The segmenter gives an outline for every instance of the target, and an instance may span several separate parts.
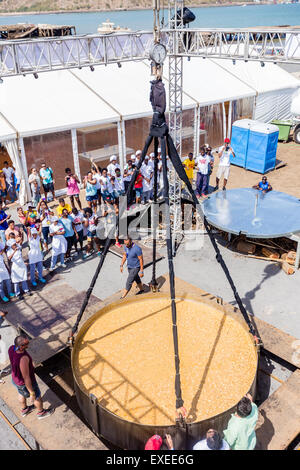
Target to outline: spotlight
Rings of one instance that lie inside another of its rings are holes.
[[[94,71],[94,67],[92,66],[90,66],[90,70],[93,72]]]
[[[3,82],[3,80],[0,76],[0,84],[4,83]]]
[[[234,58],[232,61],[233,65],[236,65],[236,60]]]
[[[265,65],[265,63],[264,62],[260,62],[261,67],[264,67]]]
[[[191,57],[189,55],[187,59],[189,62],[191,59]]]
[[[245,63],[249,62],[247,61],[249,60],[244,60]]]
[[[80,70],[83,68],[80,66],[77,68]]]
[[[177,12],[176,17],[177,15],[177,27],[178,25],[179,27],[181,20],[184,26],[192,22],[196,19],[196,17],[191,10],[190,10],[186,7],[184,7],[181,12],[181,9],[178,9]],[[172,19],[173,20],[175,19],[175,15]]]
[[[33,73],[34,78],[37,79],[38,79],[38,74],[37,73]]]
[[[119,69],[120,67],[121,69],[122,65],[119,61],[117,64]]]

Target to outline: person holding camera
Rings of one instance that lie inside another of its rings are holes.
[[[228,179],[230,171],[230,158],[231,156],[235,158],[235,154],[231,146],[230,145],[230,140],[231,139],[227,138],[224,141],[225,144],[222,148],[221,146],[219,156],[220,160],[219,165],[216,177],[216,185],[214,189],[215,191],[219,189],[219,183],[223,175],[224,180],[223,183],[223,190],[226,190],[226,186]]]
[[[75,204],[74,199],[75,197],[78,206],[81,211],[82,208],[80,200],[80,191],[79,187],[80,181],[76,174],[72,174],[71,169],[66,167],[65,171],[66,175],[65,178],[67,190],[67,194],[70,198],[72,209],[75,208]]]

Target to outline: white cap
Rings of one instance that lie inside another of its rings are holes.
[[[135,158],[135,154],[132,154],[130,158],[131,160],[135,160],[136,156]]]
[[[149,155],[145,155],[145,159],[149,160]]]
[[[51,222],[54,222],[59,220],[60,219],[56,216],[52,216],[54,217],[51,217]]]
[[[116,161],[117,159],[118,158],[114,155],[110,157],[110,161],[113,162],[111,161]]]
[[[16,244],[16,240],[14,239],[9,239],[6,244],[7,244],[7,246],[11,248],[13,246]]]
[[[158,148],[158,153],[161,153],[161,148]]]
[[[135,155],[138,156],[136,155],[141,155],[142,153],[142,151],[141,150],[137,150]]]
[[[38,234],[38,232],[34,226],[31,230],[31,232],[32,236],[34,234]]]
[[[155,153],[151,152],[153,153],[150,153],[150,157],[153,158],[155,157]]]

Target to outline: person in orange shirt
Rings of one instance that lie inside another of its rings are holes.
[[[187,175],[192,186],[193,182],[193,174],[195,166],[195,161],[193,157],[193,153],[191,151],[183,162],[183,165],[185,169]]]

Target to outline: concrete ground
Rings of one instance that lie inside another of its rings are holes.
[[[239,294],[248,312],[284,331],[300,340],[300,331],[299,310],[300,295],[299,290],[300,270],[291,276],[287,276],[282,270],[278,264],[242,257],[224,247],[221,240],[219,240],[220,251],[228,267]],[[206,234],[201,239],[182,243],[174,260],[174,264],[176,276],[202,289],[221,297],[226,301],[234,305],[236,304],[232,291],[221,268],[215,258],[215,252]],[[279,144],[278,151],[278,158],[288,165],[283,168],[269,173],[269,179],[274,189],[287,192],[300,198],[299,176],[300,172],[300,147],[291,142],[287,144]],[[126,269],[122,275],[119,268],[120,264],[120,258],[113,254],[109,253],[97,282],[93,293],[100,299],[104,299],[124,287],[126,278]],[[89,286],[99,260],[99,257],[91,257],[88,261],[82,262],[81,257],[69,263],[66,269],[60,272],[67,283],[78,291],[86,290]],[[260,175],[232,166],[231,173],[228,184],[228,189],[235,187],[248,187],[260,181]],[[7,349],[12,342],[16,332],[6,321],[0,320],[0,370],[7,358],[6,353]],[[21,449],[20,441],[9,431],[5,422],[0,417],[0,448]],[[164,254],[165,258],[157,263],[157,276],[164,274],[168,271],[168,266],[165,248],[159,248],[160,252]],[[152,270],[151,266],[145,269],[144,283],[149,283],[152,276]],[[17,221],[15,207],[8,210]],[[211,185],[214,181],[216,167],[211,179]],[[300,355],[300,341],[298,347]],[[4,380],[11,380],[8,376]],[[0,409],[4,405],[0,403]]]

